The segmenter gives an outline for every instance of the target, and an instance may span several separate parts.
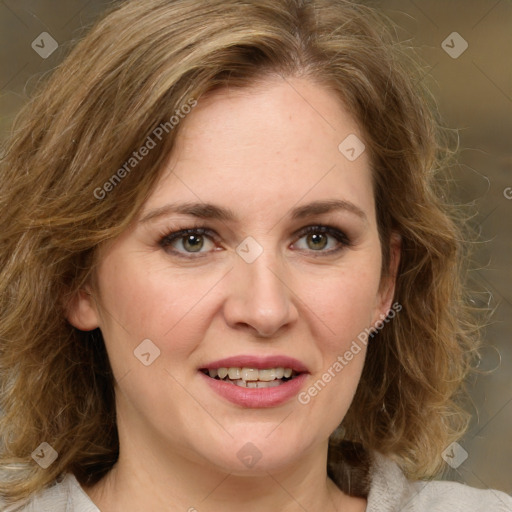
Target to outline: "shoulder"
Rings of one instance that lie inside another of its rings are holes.
[[[49,487],[36,494],[27,502],[22,505],[12,506],[5,508],[0,508],[4,512],[100,512],[84,491],[72,473],[67,473],[58,481]]]
[[[420,510],[429,510],[438,511],[445,510],[470,512],[468,511],[481,512],[512,512],[512,497],[503,492],[492,490],[486,490],[473,488],[463,484],[452,482],[423,482],[414,484],[417,493],[413,504]]]
[[[501,491],[476,489],[459,483],[440,481],[422,481],[412,482],[407,480],[400,468],[391,460],[379,454],[375,454],[374,463],[372,467],[370,493],[369,491],[367,512],[389,512],[397,510],[405,512],[512,512],[512,497]]]

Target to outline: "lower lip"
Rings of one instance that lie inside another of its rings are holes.
[[[244,407],[251,408],[261,408],[278,406],[296,396],[303,385],[308,374],[303,373],[294,378],[275,387],[265,388],[246,388],[227,382],[215,379],[208,376],[201,371],[198,373],[205,379],[207,383],[215,392],[234,404]]]

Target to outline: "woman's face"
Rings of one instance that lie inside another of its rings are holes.
[[[308,80],[275,80],[251,88],[217,92],[200,101],[184,121],[175,150],[136,224],[101,252],[93,301],[84,293],[71,319],[82,329],[101,328],[116,381],[116,398],[121,447],[129,442],[141,452],[164,455],[217,466],[232,473],[283,468],[306,457],[325,452],[326,440],[343,418],[353,398],[364,363],[365,345],[359,341],[357,351],[353,342],[388,311],[393,291],[392,281],[381,282],[381,255],[368,155],[354,136],[362,139],[360,129],[332,93]],[[288,381],[277,378],[290,372],[295,377]],[[228,368],[228,382],[214,377],[225,374]],[[173,235],[188,228],[189,234]]]

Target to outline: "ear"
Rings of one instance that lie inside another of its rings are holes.
[[[377,304],[372,324],[383,318],[381,315],[387,316],[389,310],[390,310],[394,295],[396,286],[396,279],[400,260],[401,246],[401,236],[396,232],[391,233],[390,248],[390,259],[389,266],[386,273],[382,277],[380,285]]]
[[[89,331],[99,327],[99,317],[95,301],[90,288],[87,285],[85,288],[81,289],[73,295],[65,305],[66,317],[70,324],[79,329],[85,331]]]

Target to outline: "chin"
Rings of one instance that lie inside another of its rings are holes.
[[[308,445],[304,440],[300,440],[295,436],[288,434],[277,433],[267,434],[272,430],[259,426],[252,430],[248,428],[245,435],[235,435],[226,443],[216,447],[211,444],[207,446],[207,450],[202,452],[203,458],[221,470],[239,476],[268,476],[268,472],[275,472],[283,470],[297,463],[299,456],[307,450]]]

